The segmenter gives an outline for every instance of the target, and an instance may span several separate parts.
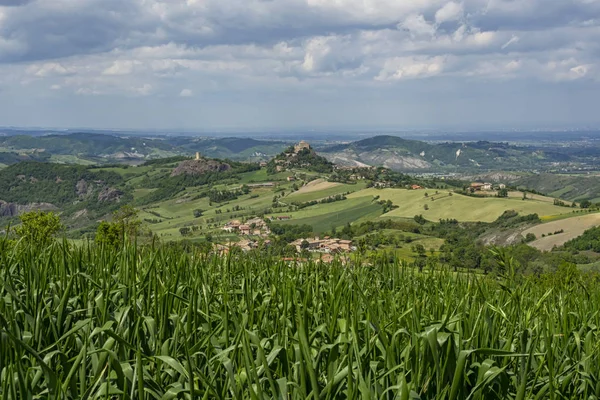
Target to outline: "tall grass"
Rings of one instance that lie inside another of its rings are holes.
[[[272,399],[507,399],[596,399],[600,397],[599,283],[568,274],[538,278],[500,280],[479,276],[439,271],[421,274],[401,265],[385,263],[368,267],[323,266],[317,265],[292,266],[264,258],[222,258],[185,254],[174,250],[129,247],[117,252],[91,246],[76,248],[59,243],[43,249],[0,241],[0,398],[5,399]]]

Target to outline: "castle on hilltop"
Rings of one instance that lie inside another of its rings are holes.
[[[297,153],[305,149],[310,149],[310,147],[309,143],[303,140],[294,146],[294,152]]]

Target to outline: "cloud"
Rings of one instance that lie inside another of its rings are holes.
[[[397,57],[386,61],[383,68],[375,79],[380,81],[393,80],[400,80],[422,78],[436,76],[443,72],[444,67],[447,61],[445,57],[440,56],[429,58],[417,57]]]
[[[456,21],[462,19],[464,12],[462,3],[457,3],[453,1],[450,1],[441,8],[436,12],[435,17],[436,23],[441,24],[447,22]]]
[[[400,24],[399,23],[399,28],[406,30],[410,33],[411,37],[415,38],[424,37],[431,37],[435,35],[436,29],[432,24],[425,20],[425,16],[421,15],[414,14],[409,16]]]
[[[77,102],[95,96],[94,100],[139,97],[139,103],[193,94],[189,88],[202,88],[202,96],[191,96],[189,103],[220,99],[230,96],[282,103],[291,98],[298,102],[297,110],[315,105],[310,96],[327,97],[339,93],[344,103],[355,97],[362,100],[369,92],[380,94],[383,103],[397,96],[395,86],[410,87],[417,93],[451,86],[462,93],[476,86],[502,82],[503,88],[518,87],[524,82],[550,87],[560,81],[567,88],[584,82],[593,89],[600,79],[600,1],[586,0],[410,0],[89,0],[83,1],[61,0],[16,1],[0,0],[0,85],[7,103],[11,100],[6,93],[27,93],[35,99],[52,91],[52,99],[78,95]]]
[[[105,69],[102,73],[104,75],[127,75],[132,74],[135,63],[129,60],[118,60],[113,62],[111,66]]]
[[[192,90],[188,89],[182,89],[179,95],[181,97],[192,97],[193,95],[193,94]]]
[[[52,62],[47,63],[39,64],[34,64],[27,68],[26,72],[31,75],[38,77],[60,76],[67,75],[73,72],[71,72],[60,63]]]

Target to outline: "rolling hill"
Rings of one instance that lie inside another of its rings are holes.
[[[589,200],[594,203],[600,202],[600,176],[596,175],[585,175],[581,174],[575,175],[544,173],[524,176],[513,183],[520,187],[540,192],[552,197],[560,198],[574,201]]]
[[[543,163],[558,162],[566,162],[572,159],[569,155],[555,153],[533,148],[485,141],[460,143],[443,143],[435,144],[412,140],[408,140],[394,136],[377,136],[352,143],[327,147],[321,150],[322,154],[331,161],[338,164],[350,166],[360,166],[365,165],[382,166],[399,171],[432,171],[505,170],[509,171],[520,170],[529,170],[539,168]]]
[[[285,149],[290,144],[279,141],[270,141],[247,138],[209,138],[164,136],[160,137],[128,137],[106,134],[81,132],[68,134],[55,134],[40,136],[20,135],[0,136],[0,163],[8,165],[25,160],[50,161],[65,163],[93,164],[98,163],[139,163],[149,159],[155,159],[180,155],[192,156],[197,151],[208,157],[226,159],[252,161],[268,160]]]

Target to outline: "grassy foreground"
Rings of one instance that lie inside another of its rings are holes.
[[[372,267],[290,266],[264,258],[218,259],[164,248],[111,251],[91,247],[71,248],[59,243],[43,250],[33,246],[14,247],[0,239],[0,399],[58,398],[63,399],[171,399],[176,398],[289,399],[324,398],[398,399],[529,399],[598,398],[600,394],[599,282],[570,272],[538,278],[495,278],[438,271],[419,274],[410,268],[383,262]]]

